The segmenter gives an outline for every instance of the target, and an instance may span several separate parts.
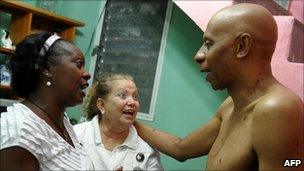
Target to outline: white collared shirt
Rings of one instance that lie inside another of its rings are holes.
[[[80,142],[84,145],[87,150],[96,170],[114,170],[122,166],[124,170],[163,170],[163,167],[161,165],[159,152],[151,148],[144,140],[139,137],[135,128],[133,125],[130,128],[129,134],[124,143],[116,147],[111,151],[107,150],[104,146],[101,139],[99,126],[98,121],[98,116],[95,116],[91,121],[85,122],[74,126],[75,132]]]
[[[73,130],[72,126],[69,121],[67,116],[64,117],[64,125],[69,134],[72,141],[73,141],[74,147],[69,144],[42,119],[35,114],[27,107],[21,103],[16,103],[12,106],[7,107],[7,112],[1,113],[1,137],[0,150],[12,147],[20,147],[28,151],[36,158],[39,163],[39,170],[94,170],[93,164],[83,146],[80,145]]]

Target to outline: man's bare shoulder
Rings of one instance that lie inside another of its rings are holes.
[[[255,109],[255,117],[259,117],[262,115],[271,115],[268,117],[275,117],[279,115],[285,115],[289,116],[294,113],[296,113],[301,114],[303,111],[303,103],[301,99],[294,93],[285,87],[280,86],[275,88],[263,96],[256,102]]]
[[[234,104],[232,99],[229,95],[229,97],[227,97],[224,101],[219,107],[217,112],[215,116],[219,118],[221,121],[223,116],[223,115],[229,113],[226,111],[234,109],[233,108],[233,106]]]
[[[300,98],[288,89],[279,87],[274,89],[270,92],[261,97],[256,103],[253,113],[252,128],[252,140],[253,146],[257,154],[262,161],[266,163],[266,159],[272,158],[275,163],[279,164],[283,160],[287,158],[294,158],[299,157],[300,154],[298,149],[301,149],[301,143],[303,139],[301,131],[303,131],[303,103]]]
[[[282,126],[284,125],[286,128],[288,125],[292,126],[295,122],[299,122],[299,120],[303,119],[303,103],[301,99],[294,93],[288,89],[282,86],[278,86],[260,98],[256,103],[253,114],[254,121],[258,121],[259,122],[253,124],[255,124],[261,126],[264,122],[260,122],[260,120],[264,120],[267,127],[270,124],[278,124],[282,122],[285,123]]]

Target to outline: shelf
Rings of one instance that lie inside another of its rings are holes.
[[[13,50],[2,47],[0,47],[0,53],[7,54],[5,55],[10,55],[14,53],[14,51]]]
[[[69,41],[73,41],[75,36],[76,31],[76,27],[80,27],[86,25],[82,22],[73,19],[58,15],[52,12],[36,7],[20,1],[8,0],[0,0],[0,12],[10,14],[10,23],[9,27],[10,37],[12,41],[13,45],[17,45],[21,41],[27,36],[31,34],[43,31],[54,32],[58,33],[61,37]],[[11,86],[6,86],[0,85],[0,106],[6,106],[11,105],[16,102],[20,101],[16,94],[12,90]],[[5,59],[14,53],[14,50],[9,49],[0,47],[0,53],[5,55]],[[1,54],[1,60],[3,59]]]
[[[41,31],[57,32],[60,36],[68,40],[73,41],[76,31],[76,27],[80,27],[85,25],[84,23],[73,19],[58,15],[52,12],[30,5],[20,1],[4,0],[0,0],[0,12],[6,12],[12,14],[12,19],[10,27],[11,39],[15,45],[19,43],[25,36]]]
[[[0,3],[1,8],[2,6],[6,8],[6,11],[12,11],[13,13],[22,11],[26,13],[29,12],[34,14],[35,15],[41,16],[44,18],[54,20],[59,22],[64,23],[70,26],[77,27],[83,26],[85,25],[84,23],[73,19],[58,15],[52,12],[36,7],[19,1],[5,0],[1,0]]]

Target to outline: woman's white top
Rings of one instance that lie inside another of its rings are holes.
[[[107,150],[102,143],[100,131],[98,121],[99,116],[95,116],[91,121],[82,123],[74,126],[74,130],[80,142],[85,146],[87,150],[96,170],[114,170],[122,166],[124,170],[163,170],[163,167],[161,165],[159,152],[151,148],[144,140],[139,137],[135,128],[133,125],[129,128],[129,134],[123,144],[116,147],[111,151]]]
[[[36,158],[39,163],[39,170],[90,170],[94,169],[93,164],[83,146],[78,141],[71,125],[66,115],[64,118],[64,125],[72,140],[75,148],[68,143],[56,132],[42,119],[40,118],[24,105],[20,103],[15,103],[13,106],[7,107],[7,112],[1,113],[1,143],[0,150],[11,147],[20,147],[30,152]]]

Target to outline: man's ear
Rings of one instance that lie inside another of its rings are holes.
[[[246,56],[249,52],[251,48],[252,44],[252,36],[250,34],[246,33],[245,33],[241,35],[238,42],[236,54],[237,58],[242,58]]]
[[[105,113],[104,102],[102,98],[98,98],[96,102],[96,104],[101,113]]]

